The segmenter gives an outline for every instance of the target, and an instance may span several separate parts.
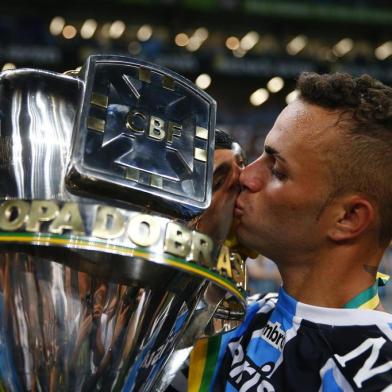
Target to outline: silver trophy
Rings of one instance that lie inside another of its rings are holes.
[[[238,325],[244,314],[244,266],[236,255],[219,246],[206,234],[195,230],[193,223],[202,217],[210,202],[214,146],[215,102],[186,79],[166,69],[143,61],[117,56],[91,56],[80,71],[66,75],[32,69],[5,71],[0,76],[0,391],[142,391],[163,390],[197,338],[228,330]]]

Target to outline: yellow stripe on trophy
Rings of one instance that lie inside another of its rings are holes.
[[[244,300],[243,294],[235,288],[234,284],[228,282],[225,278],[221,277],[215,273],[211,272],[205,268],[196,264],[178,259],[174,257],[169,257],[143,250],[139,248],[134,249],[128,247],[97,240],[88,240],[77,238],[64,238],[41,234],[24,234],[14,235],[6,233],[0,233],[0,242],[11,242],[33,244],[65,246],[72,248],[79,247],[83,249],[94,250],[99,250],[117,252],[124,255],[141,258],[159,263],[164,263],[181,270],[190,272],[214,282],[225,288],[231,293]]]

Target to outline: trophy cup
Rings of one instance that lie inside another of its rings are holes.
[[[117,56],[91,56],[81,70],[65,75],[46,71],[26,69],[5,71],[0,77],[0,391],[142,391],[163,390],[169,381],[164,369],[177,369],[181,350],[189,350],[196,338],[227,330],[237,325],[244,315],[244,269],[241,261],[226,250],[218,256],[220,249],[209,236],[195,230],[190,223],[207,209],[210,204],[216,105],[210,97],[187,80],[171,71],[143,61]]]

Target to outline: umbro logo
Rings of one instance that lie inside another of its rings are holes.
[[[283,350],[283,348],[285,340],[285,331],[280,328],[281,324],[278,322],[273,323],[269,320],[267,324],[261,331],[261,338],[263,339],[272,345],[277,349],[281,351]]]

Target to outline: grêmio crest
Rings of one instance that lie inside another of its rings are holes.
[[[84,90],[79,115],[75,124],[71,162],[67,173],[67,185],[71,192],[96,195],[140,205],[150,209],[185,218],[195,215],[209,206],[211,195],[216,104],[210,96],[176,73],[151,63],[119,56],[91,56],[82,70],[81,76],[84,80]]]

